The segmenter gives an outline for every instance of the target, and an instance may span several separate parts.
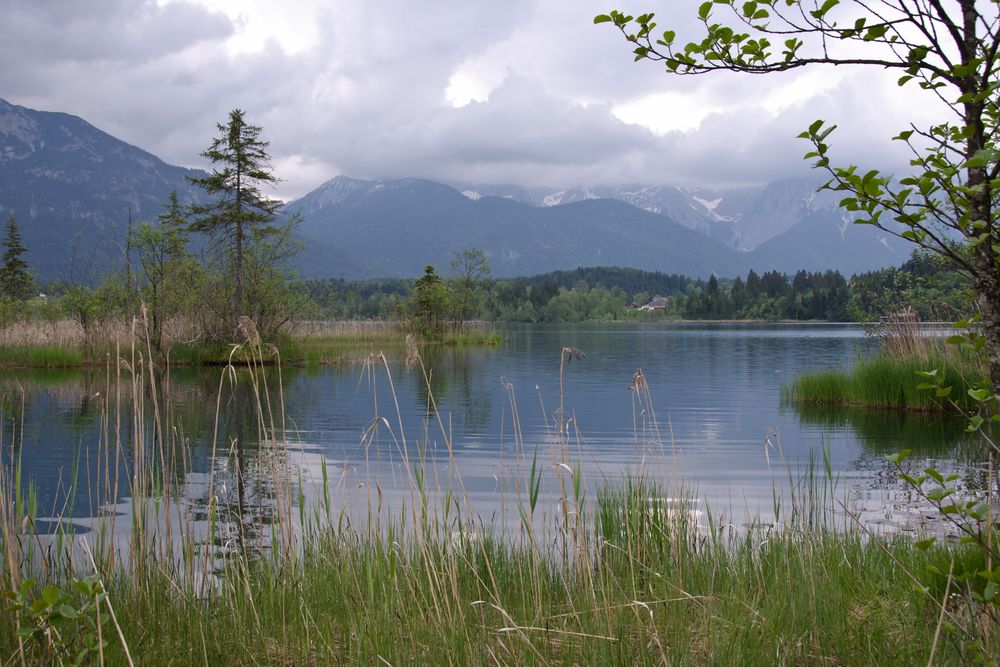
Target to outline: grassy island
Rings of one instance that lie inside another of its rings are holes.
[[[879,338],[879,349],[876,355],[859,359],[849,370],[835,369],[804,374],[795,379],[784,391],[783,400],[795,403],[853,406],[876,409],[898,409],[923,412],[932,411],[966,412],[977,409],[981,403],[967,393],[985,381],[988,375],[988,365],[984,352],[965,342],[963,336],[958,336],[949,343],[944,337],[922,332],[916,322],[897,322],[876,332]],[[952,389],[938,392],[937,387]]]

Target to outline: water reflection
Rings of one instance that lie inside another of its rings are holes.
[[[256,375],[219,369],[175,370],[150,382],[148,376],[119,366],[89,372],[7,373],[0,377],[3,417],[3,462],[19,461],[39,500],[39,517],[56,516],[67,506],[74,518],[98,516],[109,509],[128,514],[136,468],[149,469],[148,497],[184,499],[191,522],[217,522],[217,550],[287,539],[272,532],[275,514],[336,489],[340,506],[407,502],[416,458],[423,456],[428,487],[461,489],[477,516],[518,522],[514,502],[536,451],[542,468],[542,506],[555,507],[565,456],[583,469],[584,483],[592,490],[643,465],[689,489],[705,506],[734,517],[767,516],[786,481],[825,455],[836,474],[849,481],[850,491],[880,512],[900,485],[887,471],[882,455],[903,448],[959,468],[976,458],[961,419],[940,416],[780,406],[781,387],[802,371],[848,366],[872,347],[858,327],[803,325],[622,325],[514,327],[496,348],[426,346],[422,351],[426,376],[394,359],[338,368],[265,370]],[[570,345],[587,354],[564,369],[562,400],[572,436],[568,444],[553,437],[554,414],[560,403],[560,351]],[[640,367],[646,384],[643,397],[629,390]],[[781,438],[781,457],[769,456],[768,434]]]
[[[874,410],[857,407],[844,407],[807,404],[799,404],[789,408],[798,415],[802,423],[812,428],[832,433],[842,432],[849,429],[857,438],[866,451],[882,456],[910,449],[917,455],[944,458],[966,459],[982,453],[979,438],[966,432],[968,420],[960,416],[942,413],[924,413],[905,411]]]

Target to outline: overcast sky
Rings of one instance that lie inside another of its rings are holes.
[[[842,128],[834,138],[834,160],[897,169],[904,158],[888,139],[929,109],[894,86],[896,76],[863,69],[827,68],[763,77],[717,74],[700,77],[667,76],[656,63],[634,63],[625,42],[612,27],[592,24],[593,16],[617,6],[634,12],[656,9],[660,27],[692,28],[699,1],[594,0],[354,0],[1,0],[0,5],[0,97],[18,105],[79,115],[99,128],[179,165],[206,167],[199,153],[207,147],[231,108],[242,107],[271,143],[274,170],[283,181],[274,194],[289,200],[340,174],[363,178],[412,176],[470,183],[537,185],[554,188],[632,183],[725,187],[811,173],[801,156],[809,147],[794,137],[816,118],[824,117]]]

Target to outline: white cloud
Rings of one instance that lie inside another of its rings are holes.
[[[593,14],[608,10],[604,0],[516,0],[504,3],[472,3],[456,0],[421,3],[393,0],[372,3],[314,0],[280,3],[263,0],[51,0],[9,0],[0,7],[0,95],[14,103],[77,114],[106,131],[177,164],[194,165],[231,108],[242,107],[270,140],[282,198],[298,196],[338,173],[364,177],[409,175],[471,182],[566,186],[636,182],[716,185],[759,182],[772,177],[808,174],[802,142],[793,137],[820,115],[842,125],[833,145],[846,162],[906,163],[887,141],[916,114],[922,122],[936,115],[918,90],[897,90],[893,78],[869,69],[816,69],[765,77],[737,76],[673,77],[652,63],[633,63],[624,40],[611,27],[592,25]],[[660,24],[690,29],[696,9],[660,5]]]

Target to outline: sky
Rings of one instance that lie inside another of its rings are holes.
[[[616,7],[605,0],[432,0],[22,0],[0,2],[0,99],[35,109],[70,113],[173,164],[207,168],[201,155],[232,108],[242,108],[270,143],[273,170],[281,180],[272,196],[293,200],[338,174],[362,178],[420,177],[462,184],[512,184],[553,189],[631,184],[721,188],[755,185],[778,178],[810,176],[806,143],[795,136],[820,117],[841,127],[832,138],[834,162],[901,171],[908,157],[889,139],[914,120],[921,124],[935,115],[913,86],[897,89],[894,74],[868,68],[818,68],[762,77],[724,73],[693,77],[670,76],[655,62],[634,63],[628,46],[614,27],[593,24],[593,16]],[[660,27],[676,27],[679,36],[696,37],[698,0],[622,0],[619,8],[633,12],[656,11]]]

